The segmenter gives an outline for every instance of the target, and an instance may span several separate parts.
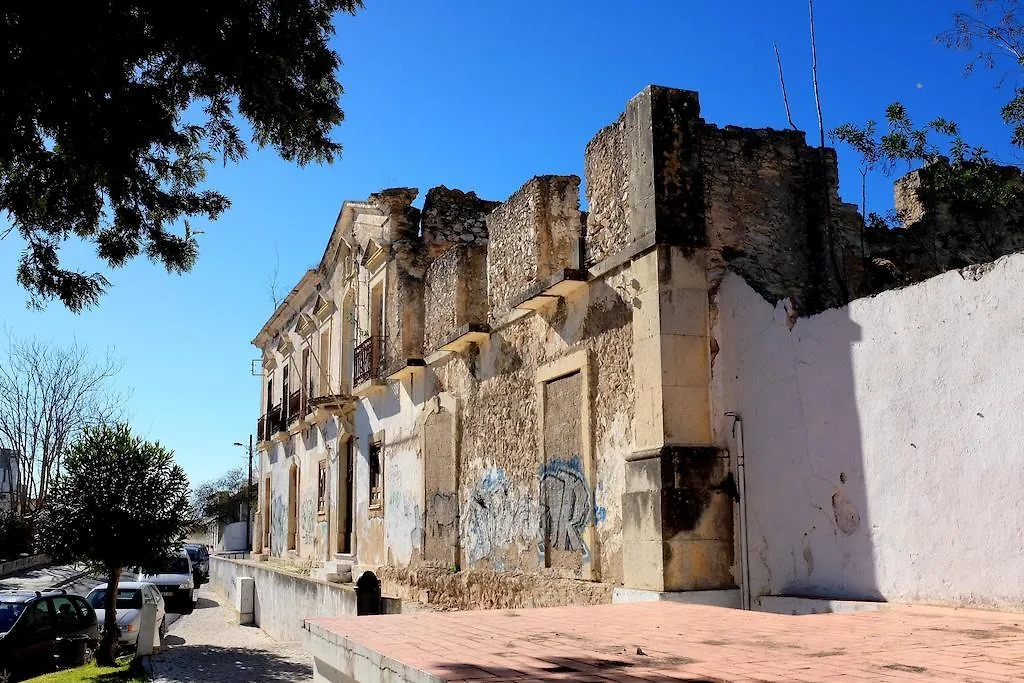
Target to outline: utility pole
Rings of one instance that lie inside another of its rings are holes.
[[[253,547],[252,542],[251,526],[252,522],[252,471],[253,449],[253,437],[250,433],[247,450],[248,457],[247,476],[247,485],[245,497],[246,505],[246,544],[247,552],[251,553]],[[233,445],[246,448],[245,444],[236,441]]]

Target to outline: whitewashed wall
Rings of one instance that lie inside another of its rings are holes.
[[[798,320],[790,331],[784,306],[770,306],[737,276],[727,275],[718,294],[717,340],[721,346],[714,367],[717,438],[736,452],[728,411],[740,413],[744,427],[751,593],[941,602],[1024,607],[1024,365],[1024,254],[1000,259],[985,273],[950,272],[908,288],[853,302],[849,307]]]

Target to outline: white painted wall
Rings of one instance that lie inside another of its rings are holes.
[[[908,288],[853,302],[849,307],[798,320],[790,331],[783,306],[770,306],[737,276],[727,275],[719,291],[716,330],[720,351],[714,363],[715,417],[718,442],[736,448],[726,410],[742,415],[746,460],[752,594],[785,594],[1024,607],[1024,506],[1020,501],[1024,464],[1024,254],[1001,258],[977,281],[953,271]]]

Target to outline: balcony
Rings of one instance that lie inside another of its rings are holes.
[[[358,387],[368,382],[373,381],[379,383],[383,377],[383,338],[379,336],[371,336],[356,346],[354,350],[353,361],[353,386]]]
[[[287,434],[283,411],[283,406],[279,403],[271,408],[267,415],[266,432],[266,436],[270,439],[282,440]]]
[[[286,419],[287,417],[287,425],[291,426],[303,416],[302,411],[302,394],[301,390],[297,390],[290,393],[288,397]]]
[[[256,441],[261,444],[269,440],[269,434],[265,431],[267,427],[267,417],[264,413],[258,420],[256,435]]]

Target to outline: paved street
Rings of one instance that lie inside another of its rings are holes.
[[[269,682],[308,681],[312,675],[311,660],[298,643],[277,643],[257,627],[239,626],[234,623],[234,614],[231,608],[222,604],[223,599],[212,591],[203,588],[194,614],[181,617],[169,630],[164,643],[166,651],[153,656],[150,660],[154,683],[201,682],[219,681],[238,682],[265,681]]]
[[[95,586],[105,581],[101,578],[85,574],[83,567],[72,565],[53,565],[28,570],[6,577],[0,578],[0,590],[42,590],[50,588],[65,588],[70,592],[84,595]]]

